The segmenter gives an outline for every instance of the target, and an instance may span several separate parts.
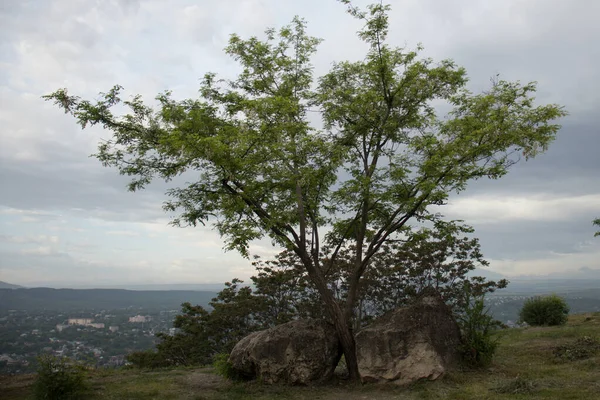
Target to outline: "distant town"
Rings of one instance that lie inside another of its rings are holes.
[[[142,309],[119,309],[117,310],[101,310],[96,313],[60,313],[49,311],[32,311],[8,310],[0,319],[0,373],[24,373],[33,371],[36,357],[44,353],[68,357],[96,367],[118,367],[125,364],[127,354],[133,351],[151,349],[156,343],[155,333],[162,332],[173,335],[176,329],[172,327],[173,318],[180,310],[169,310],[146,312]]]
[[[217,293],[205,291],[137,291],[105,289],[86,290],[35,288],[31,289],[0,289],[0,374],[17,374],[35,372],[37,357],[43,353],[68,357],[95,368],[117,368],[127,364],[126,356],[133,351],[153,349],[158,340],[156,333],[176,334],[173,322],[176,315],[180,313],[180,304],[187,301],[207,307],[210,300]],[[518,327],[519,311],[525,299],[541,291],[532,284],[513,284],[513,293],[502,290],[487,296],[486,302],[492,315],[509,327]],[[572,313],[579,313],[600,311],[600,289],[565,289],[561,287],[550,288],[545,284],[542,292],[555,292],[565,296]]]

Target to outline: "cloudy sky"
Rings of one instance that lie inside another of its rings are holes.
[[[101,0],[0,0],[0,280],[18,284],[62,286],[159,283],[210,283],[251,276],[253,267],[236,253],[223,253],[221,240],[211,228],[181,229],[168,226],[168,217],[160,210],[167,184],[157,184],[140,193],[126,192],[126,179],[87,156],[95,151],[98,140],[110,134],[99,129],[80,130],[73,119],[39,97],[63,87],[87,99],[119,82],[129,95],[139,93],[148,98],[170,88],[177,98],[195,97],[199,78],[209,71],[232,77],[238,66],[222,52],[230,33],[260,36],[266,27],[281,27],[298,14],[308,21],[309,34],[326,39],[314,59],[317,76],[327,71],[333,61],[361,59],[364,48],[354,34],[361,27],[335,0]],[[600,45],[599,2],[595,0],[444,0],[391,0],[390,43],[411,48],[422,42],[426,55],[436,59],[451,58],[468,69],[471,89],[485,88],[496,73],[509,80],[539,81],[537,101],[563,104],[570,113],[549,152],[527,163],[519,164],[502,180],[477,182],[442,210],[448,218],[459,218],[474,226],[492,270],[508,276],[552,274],[576,276],[586,269],[600,269],[600,238],[593,239],[592,219],[600,216]],[[251,251],[267,256],[277,253],[268,242],[258,242]]]

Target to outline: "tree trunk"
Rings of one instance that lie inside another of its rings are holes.
[[[356,351],[356,347],[354,335],[349,322],[346,320],[345,315],[339,307],[336,307],[336,312],[330,313],[333,320],[344,355],[349,376],[350,381],[360,381],[361,377],[359,372]]]
[[[327,312],[333,321],[343,352],[345,358],[350,381],[360,381],[360,373],[359,373],[354,336],[350,323],[351,313],[345,312],[340,306],[319,270],[314,264],[306,252],[299,249],[295,249],[296,253],[300,256],[311,280],[315,285],[319,293]]]

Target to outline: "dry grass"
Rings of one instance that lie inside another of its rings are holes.
[[[406,399],[600,399],[600,355],[596,353],[585,359],[571,361],[557,358],[554,353],[557,347],[572,345],[579,338],[586,336],[599,338],[600,332],[600,313],[571,316],[568,325],[561,327],[511,329],[499,333],[500,345],[493,366],[483,371],[456,371],[437,382],[421,382],[410,387],[400,388],[383,385],[351,385],[344,381],[336,381],[324,386],[305,387],[266,386],[256,382],[235,384],[225,381],[208,369],[182,369],[155,371],[124,370],[108,372],[94,372],[90,377],[95,399],[191,399],[195,400],[248,399],[266,400],[271,399],[315,400]],[[3,399],[28,399],[33,376],[0,377]]]

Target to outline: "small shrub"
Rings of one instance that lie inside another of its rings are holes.
[[[489,308],[485,308],[484,296],[479,296],[473,299],[470,291],[470,287],[466,285],[464,291],[465,301],[465,309],[456,316],[461,329],[462,337],[462,352],[463,360],[467,366],[474,368],[479,368],[488,366],[491,362],[498,346],[498,339],[493,337],[493,332],[502,326],[501,322],[494,319],[489,313]]]
[[[564,299],[554,294],[549,296],[536,296],[525,301],[525,302],[520,312],[520,320],[532,326],[553,326],[566,324],[568,319],[569,307]]]
[[[89,389],[86,378],[84,369],[80,366],[75,365],[66,358],[59,358],[49,355],[38,356],[37,377],[33,386],[34,398],[47,400],[78,399],[84,398]]]
[[[554,349],[553,353],[556,359],[562,361],[573,361],[591,358],[600,352],[600,342],[598,339],[588,336],[584,336],[569,344],[558,346]]]
[[[232,364],[229,361],[229,354],[225,353],[219,353],[214,356],[213,361],[214,359],[213,366],[217,374],[229,380],[237,381],[248,380],[245,376],[238,371],[234,369]]]

